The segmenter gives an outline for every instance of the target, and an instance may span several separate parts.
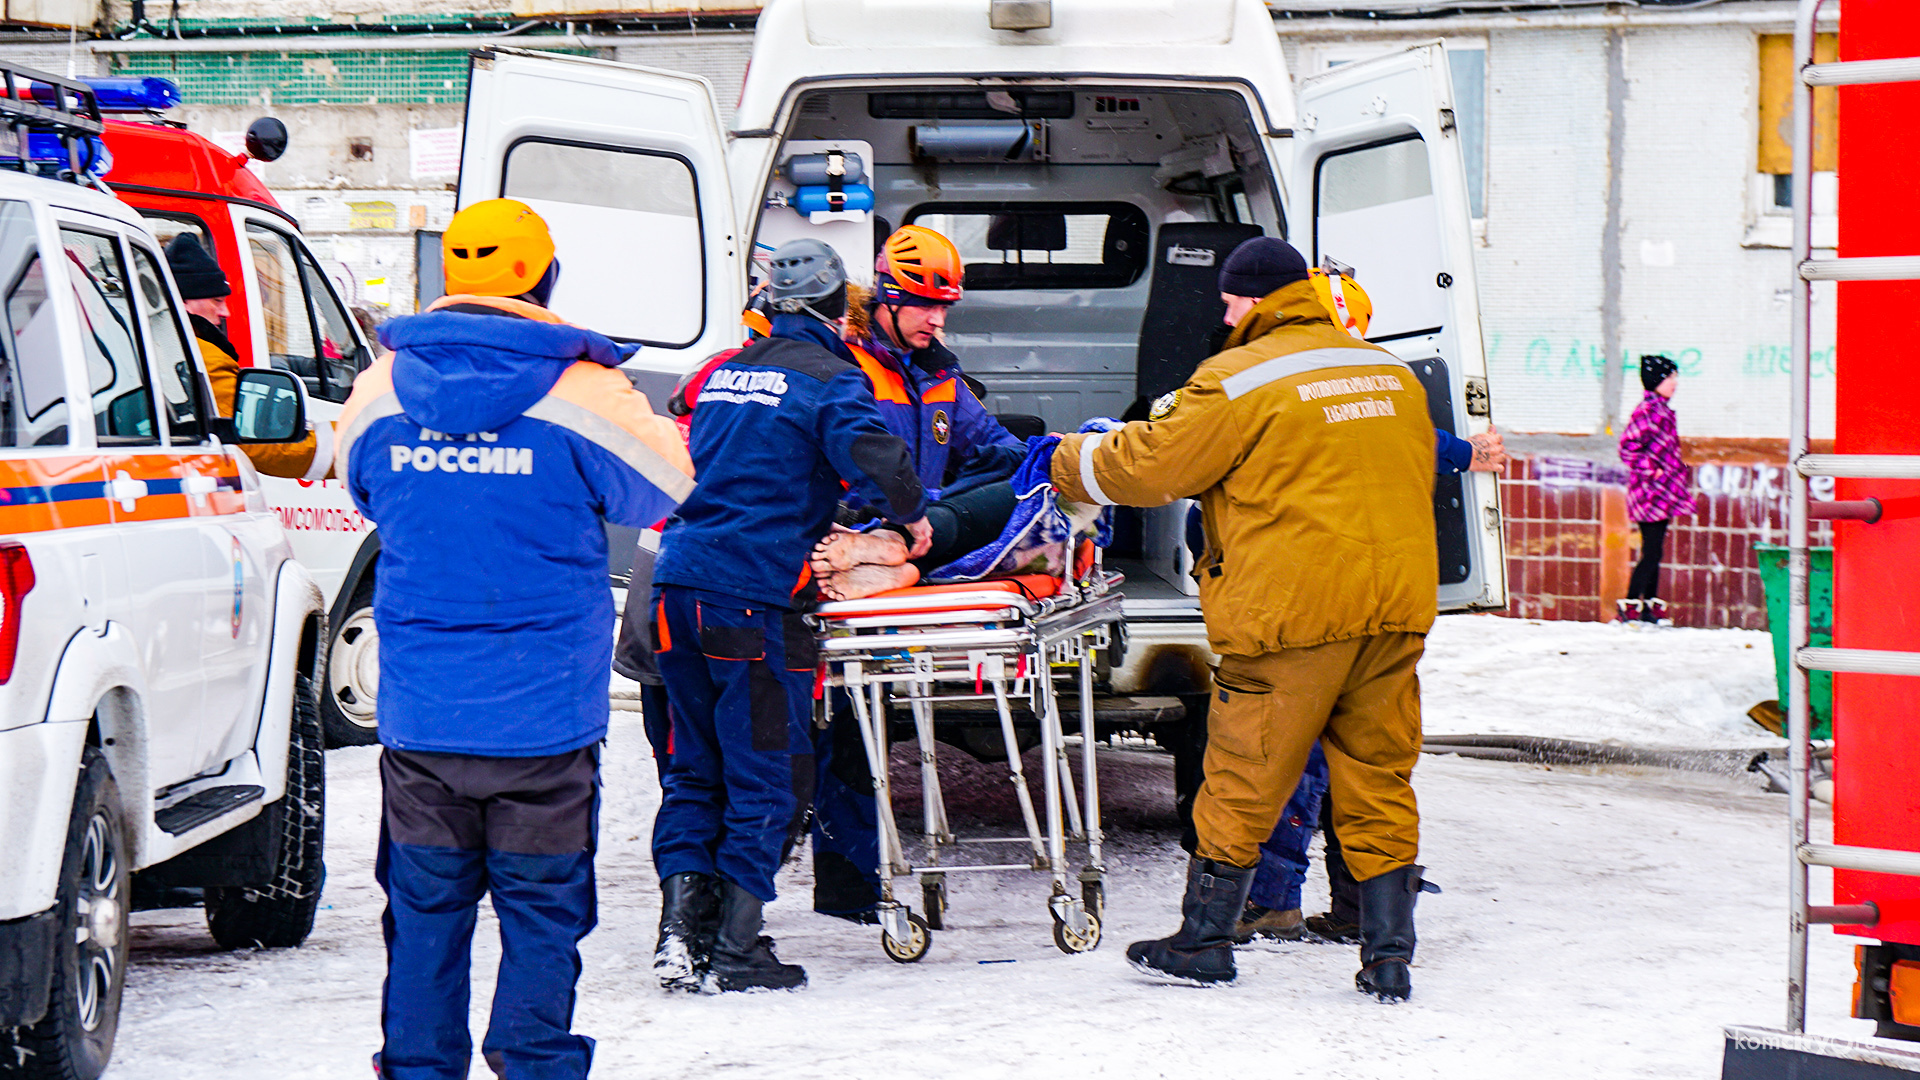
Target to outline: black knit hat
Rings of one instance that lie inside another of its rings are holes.
[[[1262,298],[1283,286],[1308,279],[1307,265],[1301,254],[1287,242],[1269,237],[1254,237],[1235,247],[1222,266],[1219,276],[1219,291],[1229,295]]]
[[[204,249],[195,235],[190,232],[181,232],[166,248],[169,266],[183,298],[187,300],[219,298],[229,296],[232,291],[227,277],[215,259]]]
[[[1645,390],[1653,391],[1667,378],[1677,373],[1677,364],[1668,356],[1656,354],[1640,356],[1640,376]]]

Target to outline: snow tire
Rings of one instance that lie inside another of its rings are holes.
[[[324,881],[325,767],[321,727],[312,683],[304,676],[296,675],[285,796],[261,810],[272,817],[278,840],[278,853],[271,880],[260,886],[207,888],[205,900],[209,932],[224,949],[295,947],[305,942],[312,929]]]
[[[128,956],[130,882],[129,851],[118,791],[106,759],[97,748],[88,745],[83,754],[57,894],[60,921],[52,987],[47,1012],[37,1024],[0,1033],[0,1075],[31,1080],[95,1080],[105,1072],[114,1046]]]

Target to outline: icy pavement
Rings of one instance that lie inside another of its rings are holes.
[[[605,763],[600,928],[588,939],[576,1029],[599,1039],[596,1077],[865,1077],[1196,1076],[1209,1067],[1290,1077],[1718,1077],[1723,1023],[1778,1024],[1784,1011],[1786,801],[1745,778],[1636,769],[1567,769],[1428,756],[1415,772],[1424,818],[1422,861],[1447,892],[1422,899],[1414,1001],[1388,1008],[1354,992],[1352,947],[1274,943],[1241,950],[1239,984],[1207,991],[1151,983],[1124,964],[1125,943],[1173,929],[1184,868],[1170,806],[1170,759],[1152,752],[1102,751],[1111,873],[1106,941],[1096,953],[1068,958],[1051,945],[1041,875],[952,878],[949,926],[919,965],[894,965],[879,951],[877,931],[811,915],[806,861],[787,871],[768,921],[784,959],[807,965],[813,985],[800,993],[711,998],[662,995],[647,977],[658,907],[647,842],[658,793],[636,715],[617,712]],[[381,899],[371,874],[379,795],[373,748],[330,753],[327,904],[306,947],[277,953],[217,953],[196,910],[141,913],[112,1080],[363,1078],[378,1040]],[[1666,745],[1765,744],[1739,713],[1772,690],[1762,634],[1694,631],[1631,632],[1595,625],[1444,619],[1425,670],[1430,732],[1498,731]],[[1864,1039],[1870,1025],[1846,1018],[1852,940],[1816,929],[1811,984],[1812,1031]],[[971,817],[1010,797],[993,775],[950,752],[945,767],[962,783],[955,816]],[[476,949],[475,1032],[482,1031],[498,940],[484,913]],[[1317,868],[1307,896],[1311,911],[1325,904]]]

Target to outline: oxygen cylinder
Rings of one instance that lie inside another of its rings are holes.
[[[874,193],[871,187],[864,185],[847,185],[840,194],[844,196],[842,205],[834,205],[833,192],[826,186],[809,186],[800,186],[789,203],[802,215],[820,212],[871,211],[874,205]]]
[[[782,169],[787,179],[797,187],[828,186],[833,182],[830,157],[839,157],[842,172],[838,180],[846,186],[863,183],[865,179],[863,159],[857,154],[849,153],[832,154],[814,153],[793,156],[783,164]]]

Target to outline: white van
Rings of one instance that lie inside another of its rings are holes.
[[[1248,235],[1288,237],[1309,259],[1350,265],[1376,305],[1369,337],[1406,359],[1427,388],[1435,424],[1463,437],[1487,430],[1490,414],[1472,256],[1468,192],[1446,56],[1437,42],[1292,83],[1269,11],[1257,0],[773,0],[760,15],[751,63],[732,125],[723,125],[708,83],[691,75],[499,48],[473,54],[458,204],[509,195],[532,204],[552,225],[563,269],[552,306],[568,319],[644,345],[629,372],[657,403],[678,376],[743,338],[738,316],[771,248],[803,234],[835,244],[855,278],[870,277],[875,244],[889,228],[916,221],[949,234],[967,257],[966,298],[950,312],[947,338],[998,413],[1031,415],[1050,430],[1071,430],[1090,415],[1136,416],[1216,348],[1218,261]],[[1177,695],[1197,706],[1207,694],[1209,655],[1184,542],[1186,507],[1124,512],[1108,564],[1126,572],[1127,645],[1111,659],[1107,690],[1112,696]],[[1444,611],[1504,607],[1504,557],[1494,476],[1441,477],[1435,495]],[[790,177],[836,153],[837,189],[799,190]],[[1112,722],[1180,713],[1110,698]]]

